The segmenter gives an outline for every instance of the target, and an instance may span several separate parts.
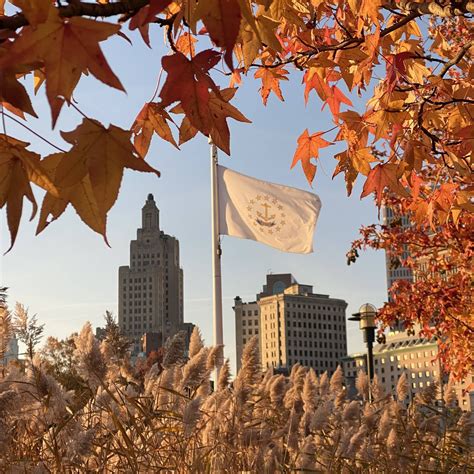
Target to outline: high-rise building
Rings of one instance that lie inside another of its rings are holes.
[[[236,339],[238,366],[243,344],[254,335],[259,335],[260,359],[262,368],[273,367],[278,370],[289,371],[295,363],[314,368],[317,373],[333,372],[341,360],[347,353],[345,313],[347,304],[344,300],[332,298],[327,295],[314,293],[311,285],[299,285],[291,274],[267,275],[267,283],[264,287],[264,291],[257,296],[257,302],[245,303],[236,297],[234,309],[236,318]]]
[[[411,269],[400,264],[397,258],[396,262],[387,250],[385,253],[386,263],[387,292],[394,282],[398,280],[404,280],[413,281],[413,274]],[[392,209],[388,207],[383,207],[383,224],[387,226],[393,223],[396,218]],[[400,216],[400,223],[403,229],[407,229],[410,228],[410,221],[407,215]],[[409,256],[408,249],[404,249],[403,258],[405,259]],[[388,292],[388,300],[391,301],[390,293]]]
[[[130,262],[128,266],[120,266],[119,271],[118,289],[119,293],[119,310],[118,315],[119,325],[123,333],[132,340],[132,352],[136,353],[140,351],[140,344],[141,336],[147,332],[160,332],[164,341],[182,329],[183,321],[183,272],[180,267],[179,254],[179,243],[176,238],[166,234],[159,227],[159,211],[152,195],[150,193],[142,210],[142,225],[137,231],[137,238],[130,243]]]

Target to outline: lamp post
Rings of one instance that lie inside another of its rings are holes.
[[[369,303],[365,303],[359,308],[359,312],[352,315],[349,320],[359,322],[359,327],[363,332],[364,341],[367,345],[367,364],[370,384],[373,381],[374,373],[373,344],[375,340],[375,331],[376,327],[375,320],[377,310],[375,306]],[[369,388],[369,400],[371,400],[371,392]]]

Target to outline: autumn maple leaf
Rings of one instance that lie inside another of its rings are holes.
[[[83,18],[74,18],[62,19],[57,10],[50,2],[42,2],[45,8],[49,8],[46,20],[34,26],[25,27],[0,61],[0,68],[10,68],[20,65],[34,65],[38,63],[44,64],[44,71],[46,79],[46,92],[52,113],[53,127],[57,119],[64,102],[69,100],[82,74],[89,72],[102,82],[117,89],[124,90],[122,85],[108,64],[100,48],[99,43],[121,30],[119,25],[91,20]]]
[[[8,104],[22,112],[26,112],[35,117],[37,116],[32,106],[31,101],[23,85],[18,80],[17,75],[18,71],[5,69],[2,72],[0,83],[0,102]]]
[[[211,50],[204,50],[193,58],[189,59],[183,54],[180,51],[172,55],[163,57],[162,62],[164,70],[168,73],[166,81],[160,93],[163,108],[176,102],[180,102],[183,109],[191,124],[205,135],[208,136],[212,125],[209,106],[210,90],[214,90],[218,94],[218,89],[208,74],[208,71],[217,64],[221,56],[218,52]]]
[[[227,123],[227,118],[232,118],[237,121],[251,123],[239,110],[230,103],[237,90],[236,88],[228,88],[220,91],[219,95],[212,93],[209,102],[209,107],[211,112],[213,124],[211,129],[210,136],[213,141],[213,143],[230,156],[230,132]]]
[[[173,122],[171,118],[161,105],[153,102],[145,104],[136,119],[132,127],[132,130],[134,134],[134,145],[136,149],[142,157],[145,157],[148,151],[153,133],[157,133],[162,138],[178,148],[167,121]]]
[[[84,222],[94,230],[102,234],[106,240],[105,225],[107,213],[116,201],[125,168],[146,172],[151,172],[159,176],[159,172],[146,163],[137,152],[131,142],[131,132],[112,125],[106,128],[95,120],[85,119],[74,131],[61,133],[64,139],[73,145],[69,152],[55,155],[50,160],[49,166],[54,169],[54,183],[61,191],[60,201],[71,202]],[[47,195],[43,204],[37,233],[41,232],[47,224],[48,215],[52,214],[53,220],[58,217],[58,209],[65,208],[64,204]]]
[[[311,163],[312,158],[319,159],[319,149],[332,145],[333,144],[322,138],[323,132],[320,132],[310,135],[307,128],[300,136],[298,139],[298,146],[291,165],[291,169],[300,161],[306,177],[310,185],[312,184],[317,168],[315,164]]]
[[[230,156],[230,133],[227,121],[228,117],[241,122],[252,123],[241,112],[230,103],[238,88],[228,88],[220,90],[218,94],[211,92],[209,102],[209,106],[211,122],[210,137],[215,145]],[[198,131],[190,122],[186,116],[180,127],[180,145],[185,142],[194,137]],[[170,110],[173,113],[184,113],[183,108],[179,105]]]
[[[149,25],[156,17],[160,13],[171,4],[172,0],[150,0],[150,3],[141,8],[131,19],[129,25],[129,29],[133,31],[133,30],[138,29],[144,41],[147,46],[151,47],[150,43],[149,32]]]
[[[400,53],[388,56],[386,60],[386,70],[387,74],[386,78],[387,84],[387,91],[392,92],[397,84],[400,77],[406,76],[406,69],[405,60],[413,58],[413,53],[405,51]]]
[[[399,183],[399,166],[395,163],[385,163],[376,165],[369,173],[365,182],[361,196],[361,199],[373,192],[376,194],[376,198],[377,206],[380,208],[383,196],[383,193],[386,188],[403,196],[409,196],[408,191]]]
[[[284,101],[280,87],[279,81],[283,80],[287,81],[288,79],[286,76],[289,72],[282,68],[268,69],[270,68],[259,68],[255,73],[254,78],[261,78],[262,81],[262,85],[260,89],[261,94],[264,105],[266,106],[269,95],[272,90],[278,98],[282,101]]]
[[[199,13],[204,24],[212,40],[218,47],[222,47],[225,51],[224,56],[225,61],[229,68],[233,70],[233,63],[232,59],[233,49],[235,45],[239,31],[242,16],[238,0],[207,0],[204,2],[198,2]]]
[[[106,236],[106,216],[99,207],[98,203],[93,191],[89,175],[85,175],[76,183],[72,186],[61,190],[61,195],[55,196],[49,192],[44,196],[37,228],[36,235],[40,233],[51,223],[62,215],[70,203],[73,206],[81,220],[93,230],[103,236],[106,243],[108,244]],[[58,166],[64,158],[64,153],[55,153],[44,158],[41,163],[43,168],[47,170],[52,180],[54,180]]]
[[[35,216],[37,210],[37,206],[35,198],[33,194],[30,181],[35,183],[54,195],[58,196],[58,191],[43,168],[40,162],[40,156],[26,149],[29,144],[5,135],[0,135],[0,175],[2,178],[0,182],[0,209],[6,205],[7,221],[11,237],[11,244],[7,252],[13,247],[16,239],[22,214],[23,202],[24,196],[32,203],[33,209],[31,219]]]
[[[334,117],[338,117],[340,110],[340,104],[343,103],[347,105],[352,106],[352,102],[347,98],[337,86],[334,85],[329,88],[329,94],[326,100],[325,105],[324,103],[322,109],[327,103]]]
[[[322,77],[321,74],[320,68],[310,68],[305,74],[303,78],[303,82],[305,85],[304,98],[305,96],[305,103],[307,104],[311,90],[315,90],[320,98],[325,102],[332,93],[331,88]]]
[[[195,56],[195,44],[198,40],[191,34],[185,31],[176,41],[176,49],[182,53],[191,57]]]

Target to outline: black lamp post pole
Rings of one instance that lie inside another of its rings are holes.
[[[374,365],[373,348],[373,344],[375,340],[375,328],[365,328],[364,333],[364,339],[367,345],[367,363],[369,379],[370,383],[371,383],[374,377]]]
[[[373,345],[375,341],[375,332],[376,326],[375,319],[377,311],[373,305],[367,303],[362,305],[358,313],[354,313],[348,320],[359,322],[359,326],[363,333],[364,342],[367,344],[367,370],[369,377],[369,402],[372,402],[371,384],[374,377],[374,368]]]

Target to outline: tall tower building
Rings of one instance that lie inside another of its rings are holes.
[[[387,292],[396,280],[404,280],[413,281],[413,274],[410,268],[401,265],[395,264],[392,259],[390,252],[385,251],[386,263]],[[395,218],[394,214],[391,208],[385,207],[383,209],[383,224],[387,226],[394,222]],[[410,229],[410,224],[409,217],[406,215],[401,216],[401,225],[403,229]],[[403,258],[406,259],[409,254],[408,249],[404,249]],[[390,293],[388,291],[388,300],[391,301]]]
[[[137,229],[137,239],[130,241],[130,265],[119,267],[119,279],[118,283],[119,299],[119,325],[124,334],[131,338],[133,342],[132,350],[137,354],[140,350],[140,339],[145,332],[154,332],[161,333],[163,341],[175,334],[183,327],[183,272],[180,267],[179,256],[179,243],[177,239],[161,231],[159,225],[159,212],[152,194],[149,194],[145,204],[142,209],[142,223],[141,228]]]

